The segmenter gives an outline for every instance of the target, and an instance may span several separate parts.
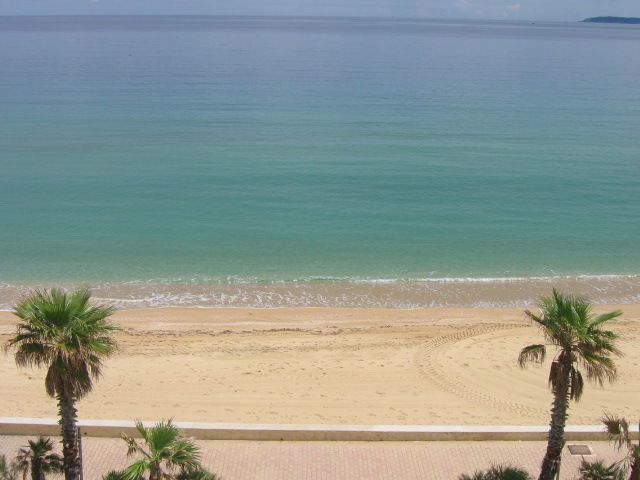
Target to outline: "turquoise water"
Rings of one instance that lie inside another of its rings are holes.
[[[127,281],[218,283],[323,280],[625,274],[640,274],[640,28],[623,25],[492,23],[346,19],[216,17],[0,18],[0,283]]]

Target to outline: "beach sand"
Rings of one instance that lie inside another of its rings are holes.
[[[551,396],[547,386],[548,365],[519,370],[516,359],[521,347],[541,340],[539,332],[525,319],[522,309],[497,308],[369,309],[330,308],[272,309],[193,309],[169,308],[118,311],[113,320],[124,329],[116,335],[121,350],[107,362],[103,377],[93,392],[79,403],[79,416],[88,419],[156,419],[173,417],[176,421],[339,424],[546,425]],[[619,381],[603,388],[589,383],[582,401],[571,405],[569,424],[597,424],[604,410],[637,419],[637,400],[640,393],[640,304],[598,306],[599,312],[620,308],[625,314],[611,326],[621,336],[620,345],[626,356],[618,359]],[[44,370],[17,369],[10,354],[0,356],[0,416],[31,417],[56,417],[56,404],[44,392]],[[6,342],[14,328],[13,315],[3,311],[0,315],[0,342]]]

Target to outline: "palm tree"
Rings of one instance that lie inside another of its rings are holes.
[[[111,334],[118,329],[106,319],[114,312],[113,307],[89,304],[91,294],[87,288],[68,293],[61,289],[54,288],[50,290],[37,290],[16,305],[13,312],[19,319],[16,335],[8,342],[6,349],[15,349],[15,361],[19,367],[47,367],[45,386],[48,394],[57,399],[62,436],[65,480],[79,480],[80,476],[76,402],[91,391],[94,382],[101,374],[104,359],[114,352],[116,346]]]
[[[28,445],[20,449],[16,458],[16,464],[18,471],[22,472],[25,479],[30,470],[32,480],[45,480],[46,474],[53,473],[58,473],[63,471],[63,458],[59,455],[53,452],[53,442],[49,439],[41,436],[36,440],[29,440]]]
[[[614,464],[607,466],[600,460],[590,463],[583,459],[579,471],[580,475],[577,480],[624,480],[624,469],[619,465]]]
[[[625,448],[627,449],[627,455],[621,462],[626,467],[630,467],[631,472],[628,480],[640,480],[640,440],[637,445],[633,443],[629,430],[629,422],[623,417],[611,416],[606,414],[602,420],[605,425],[611,439],[615,444],[618,450]],[[640,421],[639,428],[640,430]]]
[[[584,369],[587,379],[595,381],[601,385],[607,380],[614,381],[616,377],[616,367],[611,355],[621,355],[615,344],[617,335],[611,331],[604,329],[605,323],[621,315],[621,311],[616,311],[594,316],[590,303],[583,298],[563,295],[554,289],[551,297],[543,297],[539,304],[540,314],[535,314],[527,310],[525,314],[540,328],[546,340],[545,344],[536,344],[525,347],[520,353],[518,361],[522,369],[530,362],[543,363],[546,355],[546,346],[550,345],[556,347],[556,355],[551,365],[549,377],[549,384],[554,396],[551,412],[551,418],[547,449],[542,465],[539,480],[553,480],[559,473],[562,450],[564,446],[564,432],[570,400],[580,401],[584,387],[583,375],[579,367]]]
[[[150,428],[146,428],[140,421],[136,421],[136,428],[143,441],[142,445],[135,439],[126,435],[122,436],[128,446],[128,455],[139,455],[143,457],[136,461],[124,471],[123,480],[143,480],[148,473],[148,480],[161,480],[178,478],[188,480],[215,480],[216,476],[205,471],[200,464],[200,450],[192,440],[183,437],[179,429],[170,420],[160,422]]]
[[[110,471],[102,477],[102,480],[123,480],[124,476],[124,471],[119,471],[114,470]]]
[[[528,472],[518,467],[507,465],[493,465],[485,471],[477,471],[472,475],[463,474],[459,476],[459,480],[532,480]]]
[[[176,480],[219,480],[216,475],[205,470],[195,470],[191,471],[185,471],[181,472],[176,476]]]
[[[0,455],[0,480],[17,480],[17,471],[15,463],[10,465],[7,461],[5,455]]]

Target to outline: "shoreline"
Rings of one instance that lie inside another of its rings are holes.
[[[186,422],[377,425],[546,425],[551,396],[547,386],[548,365],[519,370],[516,360],[521,347],[540,340],[540,334],[524,317],[522,308],[440,308],[407,310],[359,308],[292,308],[274,309],[228,308],[160,308],[116,311],[112,319],[123,328],[116,336],[121,350],[105,364],[104,375],[90,395],[79,403],[80,418],[105,419],[111,418],[153,420],[170,417]],[[611,326],[621,337],[620,344],[625,356],[618,359],[619,382],[602,388],[588,383],[583,400],[571,406],[571,425],[597,425],[604,410],[633,417],[634,400],[640,392],[639,346],[640,332],[640,304],[596,306],[596,312],[621,308],[625,314]],[[0,372],[5,386],[0,393],[0,407],[5,416],[54,418],[56,414],[55,400],[45,396],[43,370],[17,369],[10,355],[0,359]],[[13,331],[14,321],[10,313],[0,313],[0,343],[4,343]]]
[[[550,294],[552,288],[587,297],[593,304],[640,304],[640,275],[582,275],[577,276],[478,278],[399,280],[318,281],[259,283],[160,283],[148,282],[56,283],[64,288],[89,287],[97,301],[111,304],[120,309],[137,309],[167,307],[230,308],[298,308],[318,307],[337,308],[386,308],[401,309],[479,307],[499,308],[510,307],[524,308],[533,305],[540,296]],[[22,295],[35,288],[48,287],[47,283],[0,283],[0,310],[7,311]]]

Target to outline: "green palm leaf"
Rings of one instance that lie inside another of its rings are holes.
[[[126,468],[122,476],[123,480],[144,480],[144,475],[149,469],[149,463],[147,459],[142,459],[133,463],[133,464]]]

